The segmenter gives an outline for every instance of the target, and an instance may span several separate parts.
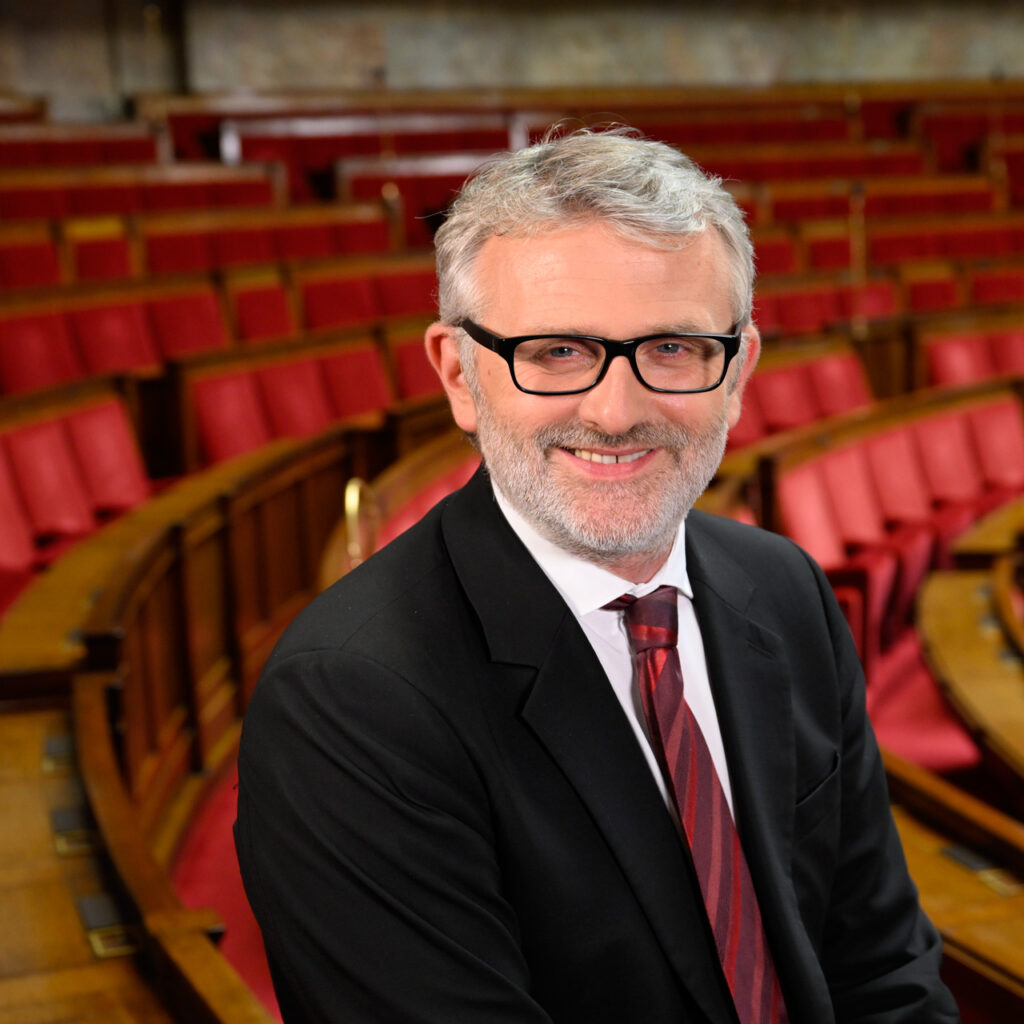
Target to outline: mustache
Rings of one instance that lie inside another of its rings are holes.
[[[602,448],[672,448],[683,447],[691,443],[692,433],[680,426],[647,424],[641,423],[620,434],[610,434],[587,428],[581,424],[565,425],[552,425],[538,430],[534,436],[535,442],[540,449],[555,448],[579,449]]]

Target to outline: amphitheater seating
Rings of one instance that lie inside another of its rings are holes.
[[[40,122],[0,125],[0,167],[8,168],[90,166],[156,162],[160,156],[159,140],[152,125],[144,122],[109,124],[89,124]]]

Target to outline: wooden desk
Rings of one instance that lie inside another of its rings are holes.
[[[998,558],[1020,548],[1024,531],[1024,496],[997,509],[980,520],[953,543],[952,549],[957,566],[964,569],[983,568],[990,565]]]

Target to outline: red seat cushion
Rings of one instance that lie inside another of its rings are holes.
[[[202,290],[149,300],[148,304],[153,323],[158,348],[165,358],[173,358],[193,352],[221,348],[228,344],[228,336],[218,299],[213,290]]]
[[[249,373],[242,372],[196,381],[193,386],[193,398],[198,434],[203,454],[207,462],[218,462],[260,447],[273,439],[273,433],[255,378]]]
[[[334,420],[319,362],[314,359],[302,359],[257,370],[256,376],[274,435],[279,437],[308,436],[323,432]]]
[[[60,313],[40,313],[0,319],[0,391],[17,392],[54,386],[84,376],[85,370],[73,341],[66,318]]]

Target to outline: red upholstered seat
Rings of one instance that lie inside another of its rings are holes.
[[[273,433],[256,380],[249,371],[197,380],[193,385],[193,400],[199,441],[205,461],[213,463],[259,448],[273,439]]]
[[[1018,400],[1010,397],[989,402],[968,411],[967,417],[982,477],[989,488],[1008,493],[1024,493],[1024,413]]]
[[[316,223],[277,226],[273,232],[274,245],[279,258],[286,260],[293,260],[323,258],[338,254],[339,250],[335,233],[331,225],[325,221]]]
[[[377,549],[381,548],[416,523],[443,498],[467,482],[479,466],[479,457],[470,453],[465,460],[434,480],[414,495],[382,523],[377,538]]]
[[[815,421],[821,415],[807,371],[806,363],[801,362],[774,368],[765,368],[757,374],[757,400],[763,421],[770,433],[799,426]]]
[[[948,336],[930,341],[925,347],[928,378],[929,383],[938,386],[965,384],[990,378],[997,373],[985,334],[980,331],[971,331]]]
[[[367,413],[385,410],[393,399],[392,389],[387,376],[379,349],[371,343],[367,343],[321,359],[326,387],[336,418],[342,419]]]
[[[189,908],[214,908],[225,923],[225,932],[218,949],[276,1020],[281,1020],[260,931],[247,901],[235,852],[232,830],[237,811],[237,770],[233,768],[216,786],[202,803],[191,821],[171,867],[171,880],[182,902]]]
[[[989,334],[989,343],[995,365],[999,373],[1010,373],[1024,376],[1024,328],[993,331]]]
[[[256,375],[273,434],[278,437],[310,436],[321,432],[330,426],[334,418],[319,361],[315,359],[301,359],[260,369]]]
[[[318,329],[366,323],[380,315],[377,294],[370,277],[338,277],[317,279],[305,282],[302,288],[302,298],[304,321],[307,328]]]
[[[382,220],[356,221],[334,224],[333,229],[335,251],[339,253],[372,253],[388,251],[391,247],[390,229],[387,223]]]
[[[16,487],[6,452],[0,443],[0,614],[32,578],[36,559],[36,553],[29,521]]]
[[[830,497],[840,535],[848,552],[880,551],[895,554],[899,564],[891,604],[883,624],[882,640],[887,644],[909,624],[917,591],[932,565],[936,538],[927,524],[887,524],[862,444],[854,443],[828,450],[819,460],[823,482]]]
[[[898,559],[890,551],[866,550],[849,555],[837,522],[836,513],[819,465],[814,459],[784,472],[778,480],[777,498],[783,531],[812,555],[836,584],[856,587],[860,592],[863,615],[863,633],[857,640],[866,673],[870,676],[881,650],[884,623],[889,609],[898,567]]]
[[[841,299],[840,290],[832,287],[815,287],[813,288],[796,288],[792,290],[778,293],[775,297],[775,309],[778,327],[784,332],[795,333],[808,333],[818,331],[842,319]]]
[[[66,190],[58,186],[34,186],[30,187],[7,187],[0,189],[0,220],[56,220],[69,215],[68,199]]]
[[[144,248],[146,265],[150,274],[155,275],[208,271],[216,265],[208,234],[198,231],[152,234],[144,238]]]
[[[871,405],[873,398],[863,363],[853,351],[819,357],[806,362],[806,370],[811,390],[818,408],[824,416],[833,416]]]
[[[936,561],[940,565],[948,565],[950,546],[954,538],[973,522],[972,508],[952,505],[939,508],[933,502],[930,487],[909,427],[897,427],[874,434],[865,440],[864,448],[871,474],[883,513],[887,523],[925,525],[930,527],[937,539]]]
[[[15,428],[4,434],[3,440],[17,487],[23,501],[34,536],[39,542],[81,537],[93,531],[96,525],[85,484],[75,459],[64,423],[55,419]]]
[[[152,318],[157,345],[164,358],[170,359],[193,352],[210,350],[225,347],[228,342],[228,336],[222,312],[216,295],[213,289],[203,289],[180,293],[150,300],[148,306]]]
[[[285,287],[278,281],[274,281],[236,289],[232,295],[238,336],[241,341],[253,341],[293,337],[298,332]]]
[[[86,369],[91,373],[109,373],[136,368],[157,366],[160,360],[145,307],[141,302],[125,302],[117,304],[85,307],[70,312],[71,325]]]
[[[87,238],[70,242],[71,256],[76,279],[82,281],[105,280],[116,280],[132,277],[135,271],[130,242],[126,236]]]
[[[443,389],[437,374],[427,357],[422,337],[418,335],[412,337],[393,340],[390,345],[394,367],[398,397],[402,399],[409,399],[441,394]]]
[[[955,410],[930,416],[914,423],[912,433],[933,501],[939,505],[969,510],[973,520],[978,518],[1013,496],[1002,489],[987,487],[974,449],[967,416]]]
[[[59,312],[31,314],[0,319],[0,391],[10,393],[55,386],[84,376],[85,369],[73,341],[66,318]]]
[[[0,244],[0,287],[7,288],[40,287],[61,284],[61,269],[56,247],[52,241],[40,240]]]
[[[210,182],[203,181],[189,182],[153,181],[146,184],[142,189],[141,198],[142,207],[146,210],[155,211],[172,211],[181,210],[210,209],[216,206]]]
[[[64,418],[72,447],[93,511],[101,516],[123,512],[144,502],[152,494],[152,485],[147,475],[135,434],[122,403],[114,398],[74,412]]]
[[[77,185],[68,187],[67,212],[73,216],[83,216],[137,213],[142,207],[140,191],[136,184],[129,181],[100,185]]]
[[[275,254],[272,235],[268,229],[260,227],[224,229],[213,232],[209,238],[215,267],[224,267],[272,263],[275,258]]]
[[[264,207],[272,205],[276,201],[273,186],[269,179],[247,179],[241,178],[237,180],[219,181],[211,183],[209,191],[213,207]]]
[[[417,314],[433,314],[436,309],[436,277],[433,269],[378,274],[375,281],[380,313],[385,316],[397,316]]]
[[[979,303],[993,303],[1018,302],[1024,299],[1024,269],[1015,268],[980,271],[972,276],[971,285],[972,300]]]

